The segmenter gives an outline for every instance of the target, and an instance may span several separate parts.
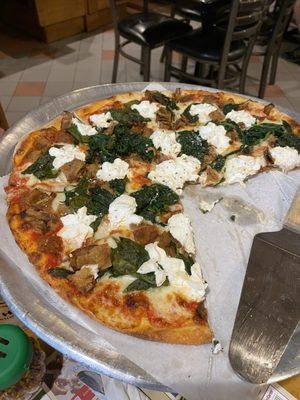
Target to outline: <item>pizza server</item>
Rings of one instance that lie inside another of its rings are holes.
[[[240,299],[230,344],[229,355],[231,366],[240,376],[250,382],[258,384],[267,382],[277,366],[285,350],[299,323],[300,317],[300,186],[299,186],[281,231],[257,234],[254,239]]]

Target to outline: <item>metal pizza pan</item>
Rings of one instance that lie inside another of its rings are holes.
[[[171,389],[163,385],[142,369],[119,353],[110,345],[93,332],[69,318],[54,307],[41,295],[20,270],[10,259],[0,252],[0,293],[12,311],[20,320],[43,340],[64,354],[98,372],[137,386],[163,391],[171,391]],[[94,101],[121,93],[136,91],[143,91],[150,83],[142,82],[135,83],[105,84],[79,89],[58,97],[30,112],[13,125],[2,137],[0,143],[0,177],[10,172],[12,161],[12,157],[15,147],[23,136],[29,132],[45,125],[66,110],[72,110]],[[279,381],[300,373],[299,351],[300,345],[300,328],[291,340],[289,346],[272,378],[272,382]],[[205,90],[213,92],[217,89],[173,82],[175,83],[156,83],[167,89],[174,90],[179,87],[183,89]],[[300,117],[295,113],[279,108],[299,121]]]

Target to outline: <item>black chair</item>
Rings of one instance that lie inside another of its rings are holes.
[[[186,22],[195,21],[200,22],[203,29],[205,29],[211,26],[215,23],[215,19],[223,13],[228,7],[230,0],[174,0],[171,11],[171,16],[173,17],[177,15],[183,18]]]
[[[262,20],[265,10],[265,0],[233,0],[229,15],[225,14],[223,20],[220,18],[217,24],[211,28],[202,30],[198,29],[174,40],[167,42],[166,47],[165,76],[165,82],[170,80],[171,74],[181,79],[186,79],[200,83],[215,86],[220,89],[226,85],[235,81],[240,77],[239,89],[242,94],[245,89],[245,85],[247,68],[257,34],[261,26]],[[186,72],[185,70],[177,68],[172,65],[172,50],[180,53],[184,56],[192,59],[201,64],[210,66],[208,76],[195,76]],[[238,64],[242,64],[241,69]]]
[[[171,10],[171,17],[180,16],[185,22],[190,23],[190,21],[195,21],[201,23],[201,29],[209,29],[215,22],[220,16],[227,12],[229,6],[231,2],[230,0],[173,0]],[[187,60],[185,56],[182,59],[182,68],[186,69]],[[160,62],[163,62],[165,54],[165,50],[161,57]]]
[[[151,50],[158,47],[163,46],[165,42],[178,36],[181,36],[192,30],[191,26],[183,21],[178,20],[161,14],[148,12],[148,0],[143,0],[143,12],[131,15],[119,21],[116,4],[116,0],[109,0],[113,21],[115,37],[115,46],[112,83],[115,83],[117,78],[118,63],[120,54],[126,58],[141,65],[144,77],[144,81],[150,81]],[[123,47],[132,42],[142,46],[141,60],[134,57],[123,51]],[[127,39],[121,44],[121,37]]]
[[[264,56],[264,59],[262,71],[260,79],[259,98],[263,98],[264,97],[268,79],[269,72],[270,70],[269,83],[271,85],[275,84],[278,61],[281,46],[284,34],[287,27],[292,16],[295,0],[278,0],[276,3],[272,13],[268,15],[268,17],[262,27],[263,28],[260,33],[257,40],[259,44],[265,44],[265,49],[261,52],[256,52],[253,54],[260,56]]]

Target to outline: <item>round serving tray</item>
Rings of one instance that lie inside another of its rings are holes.
[[[125,357],[116,352],[114,348],[106,343],[97,335],[60,312],[49,303],[34,286],[4,254],[0,252],[0,293],[13,313],[29,328],[42,339],[62,353],[96,371],[114,378],[125,381],[134,385],[164,391],[171,391],[171,389],[161,384],[142,369]],[[6,175],[11,169],[13,151],[20,138],[27,133],[44,125],[51,121],[65,110],[71,110],[99,99],[115,95],[124,92],[143,90],[149,83],[105,84],[76,90],[59,97],[29,113],[12,126],[5,134],[0,141],[0,176]],[[292,339],[271,381],[278,381],[300,373],[299,349],[300,345],[300,331],[298,330]],[[204,89],[212,92],[217,90],[194,85],[175,83],[159,83],[167,89],[174,90],[178,87],[185,89]],[[286,112],[299,121],[299,117],[288,111],[282,110]]]

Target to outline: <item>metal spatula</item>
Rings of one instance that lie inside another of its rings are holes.
[[[267,382],[278,364],[298,324],[300,317],[300,185],[288,213],[282,230],[277,232],[257,234],[254,239],[249,260],[238,309],[232,335],[229,353],[230,362],[234,370],[245,379],[253,383],[262,383]]]

